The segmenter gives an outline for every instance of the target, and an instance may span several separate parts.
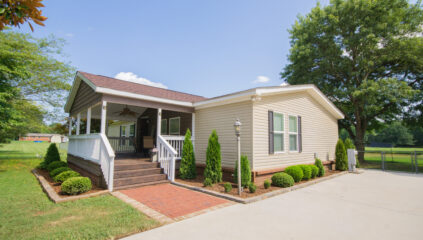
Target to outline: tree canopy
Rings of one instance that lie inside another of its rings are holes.
[[[393,145],[394,146],[398,146],[398,145],[402,146],[406,145],[408,146],[413,145],[415,141],[414,142],[413,136],[408,128],[405,126],[400,122],[394,122],[391,124],[387,125],[387,127],[378,132],[376,135],[370,135],[369,137],[369,141],[372,142],[388,143]]]
[[[0,2],[0,30],[3,30],[7,25],[12,26],[18,27],[25,22],[27,22],[33,32],[33,27],[29,21],[30,20],[39,25],[44,26],[44,22],[47,18],[44,16],[42,16],[42,11],[38,8],[44,7],[41,0],[4,0]]]
[[[358,150],[364,150],[364,136],[366,131],[381,126],[381,120],[388,122],[413,111],[412,117],[417,118],[421,117],[421,102],[423,79],[423,37],[423,14],[421,0],[414,4],[410,4],[405,0],[332,0],[328,6],[322,7],[318,4],[307,16],[300,16],[296,22],[289,31],[291,35],[291,47],[289,57],[290,62],[284,69],[281,75],[290,84],[312,83],[318,86],[335,104],[345,115],[345,119],[339,122],[340,126],[346,130],[354,141]],[[359,159],[363,161],[363,154],[359,154]]]

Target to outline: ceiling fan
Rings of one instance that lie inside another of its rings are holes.
[[[127,106],[126,104],[122,111],[118,111],[113,113],[115,114],[119,114],[119,116],[131,116],[135,117],[137,113],[135,112],[130,110]]]

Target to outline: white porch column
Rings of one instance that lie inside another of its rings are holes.
[[[91,107],[89,107],[87,111],[87,117],[86,130],[86,134],[90,134],[91,120]]]
[[[161,122],[162,110],[160,107],[157,112],[157,136],[156,143],[157,145],[159,141],[158,139],[159,134],[160,136],[161,130]]]
[[[69,119],[68,117],[69,125],[68,127],[69,129],[68,137],[69,136],[73,135],[72,134],[72,117],[69,113]]]
[[[77,122],[76,135],[79,135],[80,133],[80,125],[81,115],[79,112],[77,115]]]
[[[101,118],[101,129],[100,133],[102,134],[106,134],[106,125],[107,103],[106,101],[102,101]]]
[[[193,146],[195,149],[195,113],[192,113],[192,139],[191,137]]]

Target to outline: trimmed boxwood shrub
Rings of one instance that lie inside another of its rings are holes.
[[[68,178],[75,177],[79,177],[80,175],[79,173],[71,170],[70,171],[66,171],[62,172],[54,177],[53,178],[54,182],[62,183],[68,179]]]
[[[319,169],[317,166],[313,165],[309,165],[311,168],[311,178],[314,178],[318,175]]]
[[[284,172],[280,172],[273,175],[271,179],[272,181],[272,185],[279,187],[284,187],[282,188],[293,186],[294,184],[294,178],[290,175]]]
[[[221,155],[221,151],[217,133],[216,130],[213,130],[209,138],[206,153],[206,166],[204,172],[204,177],[209,179],[213,183],[217,183],[222,181]]]
[[[248,187],[250,192],[251,193],[255,193],[257,187],[254,183],[250,183]]]
[[[67,167],[60,167],[58,168],[57,168],[51,171],[50,174],[50,175],[52,178],[59,174],[63,172],[72,170],[71,168]]]
[[[87,177],[71,177],[62,183],[61,188],[62,192],[70,195],[74,195],[86,192],[90,190],[91,190],[92,186],[91,180]]]
[[[251,181],[251,175],[250,164],[248,160],[248,157],[244,155],[242,155],[241,158],[241,185],[244,187],[248,187]],[[234,176],[234,180],[237,184],[238,182],[238,164],[236,161]]]
[[[295,182],[298,182],[302,180],[304,175],[303,171],[301,167],[297,165],[293,166],[291,166],[286,168],[284,171],[284,172],[288,174],[293,178]]]
[[[189,129],[188,128],[185,135],[185,139],[183,145],[182,153],[181,162],[179,170],[179,175],[181,179],[192,179],[196,178],[197,173],[196,169],[195,156],[191,139],[191,133]]]
[[[205,179],[203,183],[205,187],[210,186],[214,185],[213,184],[212,180],[209,178],[205,178]]]
[[[225,192],[227,193],[231,191],[232,189],[232,184],[228,182],[227,181],[224,185]]]
[[[342,171],[343,171],[347,170],[348,166],[347,161],[347,155],[344,144],[342,140],[343,139],[339,139],[336,145],[335,155],[335,159],[336,169]]]
[[[265,180],[264,183],[264,188],[267,189],[269,188],[271,184],[269,180]]]
[[[67,167],[67,163],[62,161],[53,161],[55,162],[51,162],[47,167],[47,171],[51,172],[52,171],[57,168],[62,167]]]
[[[318,175],[316,176],[321,177],[325,175],[325,169],[320,159],[316,158],[315,160],[315,164],[318,168],[319,169],[318,174]]]
[[[302,180],[309,180],[311,177],[311,173],[312,171],[310,165],[299,165],[303,171],[303,176]]]

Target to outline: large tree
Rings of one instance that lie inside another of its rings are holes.
[[[410,130],[400,122],[394,122],[390,124],[389,124],[375,135],[370,135],[369,137],[369,141],[374,142],[388,143],[393,145],[394,146],[403,146],[405,145],[410,146],[414,144],[413,134],[411,134]]]
[[[380,120],[393,121],[411,108],[417,106],[422,101],[415,96],[421,94],[423,63],[423,41],[422,37],[423,15],[422,6],[420,0],[415,4],[410,4],[405,0],[332,0],[328,6],[322,7],[318,4],[307,16],[300,16],[290,30],[291,38],[291,48],[289,56],[289,63],[281,74],[286,81],[291,84],[313,83],[319,87],[335,104],[345,115],[345,119],[340,121],[340,126],[346,129],[360,151],[364,151],[364,139],[366,131],[376,127],[381,124]],[[359,160],[363,162],[364,154],[359,153]]]
[[[27,22],[33,32],[33,27],[29,21],[30,20],[39,25],[44,26],[43,22],[47,19],[44,15],[43,17],[40,8],[45,6],[41,2],[43,0],[2,0],[0,3],[0,30],[3,30],[7,25],[19,27],[21,25],[25,22]]]

